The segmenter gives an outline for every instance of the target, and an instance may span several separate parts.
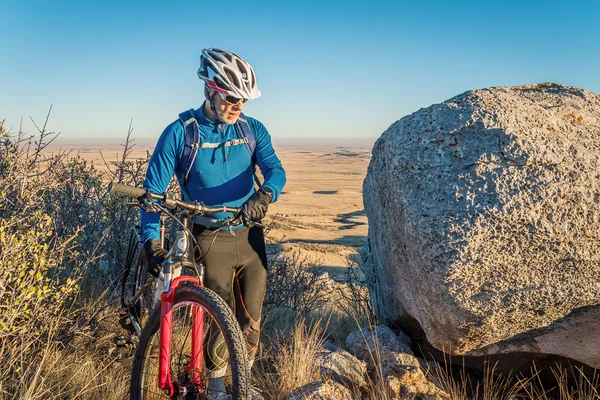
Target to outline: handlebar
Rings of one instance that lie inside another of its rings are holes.
[[[170,194],[157,194],[147,191],[152,199],[162,201],[167,208],[180,208],[191,212],[191,213],[200,215],[205,213],[212,214],[222,212],[230,212],[236,214],[240,211],[240,208],[223,206],[211,207],[213,206],[206,206],[202,203],[194,202],[187,202],[175,199]],[[129,196],[138,197],[146,196],[146,189],[110,182],[108,189],[109,192],[115,192]]]

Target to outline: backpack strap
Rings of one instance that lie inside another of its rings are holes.
[[[255,156],[256,142],[255,137],[250,127],[244,114],[240,112],[237,122],[234,124],[238,137],[242,139],[246,139],[245,143],[248,150],[251,156],[253,167],[253,173],[255,182],[260,189],[261,185],[262,185],[256,173],[256,154]]]
[[[185,133],[185,138],[183,156],[181,161],[185,172],[184,179],[184,186],[187,184],[188,178],[199,148],[200,146],[200,137],[198,123],[195,117],[195,111],[191,109],[179,114],[179,118],[183,125]]]
[[[248,150],[254,161],[256,145],[256,141],[254,136],[250,128],[246,118],[244,114],[240,113],[237,121],[235,127],[238,137],[243,138],[241,139],[247,138],[246,147],[247,145]]]

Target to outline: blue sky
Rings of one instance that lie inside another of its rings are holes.
[[[156,2],[0,0],[0,119],[15,133],[23,117],[23,129],[34,132],[29,116],[42,123],[50,105],[54,105],[48,128],[60,132],[61,143],[117,144],[123,141],[132,117],[135,139],[140,143],[153,143],[180,111],[201,106],[204,85],[196,76],[200,53],[203,47],[217,47],[234,51],[253,65],[263,97],[246,104],[244,112],[264,122],[276,144],[325,145],[371,145],[388,126],[403,116],[471,89],[549,81],[574,85],[600,94],[600,1],[561,2],[557,1],[342,1],[319,2],[223,1]]]

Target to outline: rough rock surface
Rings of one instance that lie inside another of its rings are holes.
[[[352,354],[358,358],[367,361],[377,358],[383,352],[397,352],[413,354],[410,348],[411,340],[407,335],[401,332],[398,335],[386,326],[372,326],[351,332],[346,339],[346,345]]]
[[[315,382],[301,387],[294,390],[288,394],[288,400],[352,400],[351,394],[348,389],[332,380],[327,380],[323,382]]]
[[[418,358],[410,354],[405,353],[389,352],[382,357],[381,364],[378,365],[375,372],[377,373],[381,372],[383,376],[394,375],[398,368],[403,368],[407,367],[416,368],[421,368],[421,366]]]
[[[344,385],[353,385],[357,387],[366,386],[367,367],[365,362],[357,359],[356,357],[332,344],[328,342],[324,344],[324,350],[319,353],[319,357],[321,366],[321,376],[330,378]]]
[[[398,399],[412,399],[430,400],[439,399],[450,400],[450,396],[438,388],[427,380],[422,370],[418,367],[408,366],[398,366],[393,370],[384,375],[384,386],[396,395]]]
[[[554,84],[542,84],[514,88],[502,87],[470,91],[402,118],[389,127],[374,145],[371,163],[362,189],[369,226],[366,275],[377,317],[382,323],[404,325],[417,323],[433,346],[454,354],[481,355],[511,352],[550,353],[574,359],[600,369],[600,328],[598,322],[600,292],[600,96],[578,88]]]

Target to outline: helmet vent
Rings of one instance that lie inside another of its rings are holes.
[[[241,86],[239,85],[241,84],[239,79],[238,78],[237,74],[228,69],[225,69],[225,72],[228,79],[231,82],[237,87]]]

